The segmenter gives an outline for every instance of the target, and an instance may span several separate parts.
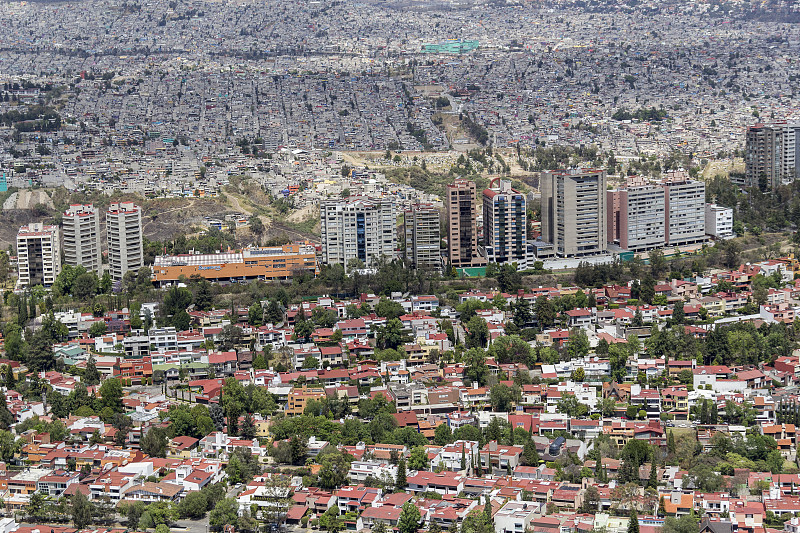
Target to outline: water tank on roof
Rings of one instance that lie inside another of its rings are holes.
[[[549,449],[549,455],[553,457],[559,456],[561,451],[561,447],[565,444],[565,439],[563,436],[559,436],[550,444]]]

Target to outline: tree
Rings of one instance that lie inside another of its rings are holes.
[[[110,273],[107,271],[105,271],[99,282],[98,287],[98,292],[102,294],[107,294],[111,292],[113,285],[112,279]]]
[[[231,454],[226,470],[230,483],[234,484],[249,482],[253,477],[261,472],[261,468],[256,457],[253,456],[249,448],[241,447],[235,448]]]
[[[474,348],[469,350],[464,354],[463,359],[465,367],[465,376],[471,383],[475,383],[481,386],[485,386],[489,376],[489,371],[484,352],[480,349]]]
[[[570,332],[567,344],[567,351],[572,359],[580,358],[585,356],[589,353],[590,346],[587,334],[583,329],[577,328],[573,328]]]
[[[140,444],[140,448],[142,452],[151,457],[166,457],[166,452],[168,441],[166,432],[163,428],[157,427],[151,427],[144,435],[141,439]]]
[[[344,528],[344,521],[339,516],[339,511],[338,506],[331,506],[319,519],[319,524],[321,528],[330,532],[331,533],[337,533]]]
[[[488,517],[486,511],[482,512],[478,510],[474,510],[464,518],[460,533],[494,533],[495,530],[493,524],[492,519]]]
[[[405,489],[407,485],[406,472],[406,464],[404,459],[400,459],[397,466],[397,472],[396,476],[395,485],[396,490],[401,490]]]
[[[144,502],[138,501],[125,504],[124,508],[120,511],[126,516],[127,522],[127,529],[132,530],[137,530],[141,518],[146,506]]]
[[[219,501],[211,512],[209,518],[209,523],[212,527],[219,528],[226,525],[231,525],[235,527],[238,525],[238,504],[236,498],[226,498]]]
[[[0,392],[0,429],[5,430],[9,430],[12,424],[16,421],[14,416],[8,408],[5,393]],[[19,434],[19,426],[17,431]]]
[[[71,498],[71,512],[73,523],[77,529],[82,529],[86,527],[91,523],[93,514],[93,506],[92,504],[81,491],[76,491]]]
[[[252,440],[255,436],[256,432],[256,428],[251,413],[247,412],[245,415],[243,423],[238,435],[244,439]]]
[[[95,274],[87,272],[79,275],[74,280],[72,286],[72,296],[78,300],[84,301],[93,298],[97,291],[98,280]]]
[[[662,531],[664,533],[699,533],[699,528],[698,523],[693,513],[692,514],[686,515],[680,518],[671,517],[666,517]]]
[[[302,339],[306,342],[309,342],[314,330],[314,324],[305,317],[304,311],[300,309],[295,317],[294,332],[297,339]]]
[[[539,296],[535,302],[535,314],[540,328],[543,329],[551,328],[555,324],[556,312],[553,302],[545,296]]]
[[[521,400],[521,393],[518,387],[509,387],[504,384],[497,384],[492,387],[490,391],[490,402],[494,411],[505,412],[509,412],[512,410],[514,402]]]
[[[28,506],[25,510],[27,518],[33,522],[41,522],[44,515],[46,502],[44,495],[39,492],[34,492],[30,497]]]
[[[455,440],[475,441],[480,443],[483,442],[483,437],[480,429],[472,425],[465,425],[456,429],[453,434]]]
[[[98,320],[91,325],[88,332],[91,337],[96,337],[106,335],[107,327],[105,322],[101,320]]]
[[[403,323],[397,318],[390,318],[384,326],[377,328],[376,343],[379,348],[384,349],[391,349],[396,350],[403,342]]]
[[[333,328],[338,319],[338,316],[335,310],[318,307],[312,311],[312,320],[317,327],[326,328]]]
[[[489,337],[488,325],[484,319],[476,315],[470,319],[466,326],[467,332],[467,347],[472,348],[485,348],[487,344]]]
[[[440,446],[444,446],[453,442],[453,435],[451,429],[447,423],[440,423],[436,428],[434,434],[434,443]]]
[[[657,489],[658,485],[657,470],[658,469],[654,460],[651,464],[649,478],[647,484],[647,488]]]
[[[347,479],[351,461],[354,458],[350,455],[337,451],[325,453],[320,462],[321,467],[318,475],[320,487],[327,490],[332,490],[344,484]]]
[[[398,318],[406,312],[400,303],[386,298],[381,298],[375,308],[375,312],[378,317],[382,317],[387,319],[387,322],[394,318]]]
[[[560,412],[566,414],[571,417],[577,417],[586,416],[588,413],[588,407],[578,401],[574,394],[565,393],[558,402],[556,408]]]
[[[95,361],[94,357],[90,355],[89,359],[86,366],[83,377],[83,381],[87,386],[96,385],[100,383],[100,374],[96,367]]]
[[[127,441],[128,434],[133,425],[131,418],[121,413],[115,413],[112,419],[112,425],[117,431],[114,437],[115,444],[121,447],[124,447]]]
[[[35,332],[32,337],[29,345],[27,362],[29,367],[33,370],[39,371],[52,369],[55,365],[55,359],[52,347],[53,343],[52,330],[43,327]]]
[[[193,294],[188,289],[184,287],[173,286],[168,290],[160,309],[164,317],[169,318],[173,317],[179,311],[185,311],[187,307],[191,304],[194,298]]]
[[[416,533],[419,527],[419,524],[421,520],[421,516],[418,508],[410,502],[406,502],[403,506],[398,521],[398,527],[399,533]]]
[[[531,440],[530,440],[524,444],[523,448],[523,452],[521,457],[523,465],[528,466],[539,466],[540,461],[540,457],[536,448],[535,443]]]
[[[429,462],[426,449],[422,446],[415,446],[411,451],[408,462],[408,467],[412,470],[427,470],[428,468]]]
[[[315,357],[310,355],[305,357],[302,367],[304,369],[319,369],[319,360]]]
[[[683,324],[685,320],[684,304],[682,300],[680,300],[674,305],[672,319],[674,324]]]
[[[191,318],[186,310],[178,310],[173,316],[171,322],[173,327],[175,327],[178,332],[185,331],[189,329],[191,325]]]
[[[264,311],[260,301],[255,301],[248,311],[248,323],[252,326],[261,326],[263,322]]]
[[[194,276],[192,281],[196,281],[196,290],[194,296],[194,305],[197,310],[208,310],[212,308],[213,296],[211,292],[211,284],[205,279],[198,276],[195,280]]]
[[[296,435],[294,435],[290,441],[290,456],[291,464],[298,466],[304,463],[307,452],[307,444]]]
[[[584,496],[583,504],[580,512],[593,514],[597,512],[598,506],[600,502],[600,495],[597,487],[593,485],[589,485],[586,489]]]
[[[666,268],[666,261],[664,257],[663,251],[659,249],[656,249],[649,252],[648,256],[650,267],[651,272],[653,277],[657,279],[662,275]]]
[[[265,228],[259,216],[253,216],[248,220],[248,224],[252,233],[259,239],[264,232]]]
[[[241,328],[233,324],[228,324],[223,327],[219,337],[219,349],[223,351],[228,351],[233,349],[237,346],[241,344],[243,334]]]
[[[99,390],[99,392],[102,398],[102,406],[111,408],[113,412],[118,413],[123,411],[124,407],[122,400],[123,392],[121,382],[116,378],[109,378],[104,381]]]
[[[632,510],[630,514],[628,526],[627,533],[639,533],[640,529],[639,526],[638,515],[635,510]]]
[[[15,439],[14,434],[9,431],[4,430],[0,430],[0,459],[7,463],[11,462],[16,454],[20,451],[22,444],[22,439]]]
[[[616,401],[612,398],[603,398],[600,403],[600,411],[602,416],[607,417],[614,416],[616,409]]]
[[[269,301],[266,311],[266,318],[269,323],[276,324],[280,323],[283,319],[283,311],[280,306],[277,300],[273,299]]]

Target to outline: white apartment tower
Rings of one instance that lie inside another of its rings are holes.
[[[106,214],[109,266],[111,278],[115,281],[121,280],[127,271],[131,270],[136,271],[144,265],[143,256],[143,246],[141,212],[141,208],[131,202],[111,203]]]
[[[561,257],[583,257],[605,253],[607,249],[606,224],[606,174],[604,170],[588,169],[568,169],[542,172],[540,180],[542,215],[542,240],[553,245],[555,253]]]
[[[64,214],[62,220],[64,263],[73,266],[82,266],[88,271],[93,271],[99,275],[102,266],[100,237],[99,214],[97,209],[90,204],[86,205],[75,204],[70,206]]]
[[[629,177],[624,188],[607,191],[607,237],[609,242],[617,245],[622,249],[636,252],[663,247],[665,242],[665,192],[663,187],[646,181],[639,177]]]
[[[388,198],[351,197],[346,199],[326,201],[321,204],[321,238],[323,249],[323,260],[325,264],[340,264],[347,268],[350,261],[354,259],[360,260],[368,269],[374,267],[382,256],[390,260],[395,258],[397,242],[396,231],[396,215],[394,199]]]
[[[705,215],[705,183],[701,181],[691,180],[684,173],[678,172],[670,176],[662,182],[665,196],[665,233],[667,246],[675,246],[700,243],[706,241]]]
[[[59,234],[57,226],[45,225],[41,223],[32,223],[20,228],[17,237],[18,271],[18,285],[22,287],[29,287],[40,285],[47,287],[52,286],[60,271],[61,264]]]
[[[705,223],[706,233],[716,239],[728,239],[734,237],[733,226],[733,209],[713,204],[706,204],[705,209]]]

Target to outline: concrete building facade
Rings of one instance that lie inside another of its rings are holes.
[[[407,265],[413,268],[419,268],[440,269],[442,264],[441,251],[441,242],[439,210],[430,204],[416,204],[404,212],[405,258]]]
[[[511,188],[511,181],[495,179],[491,182],[489,187],[483,191],[483,244],[487,261],[500,264],[509,263],[515,263],[523,269],[526,264],[527,234],[526,199],[524,194]]]
[[[800,174],[800,122],[789,123],[785,122],[775,122],[767,124],[759,124],[749,127],[746,135],[745,158],[745,180],[744,185],[748,187],[758,187],[764,190],[773,189],[782,184],[792,183]]]
[[[567,169],[542,172],[540,183],[542,198],[542,241],[553,244],[555,254],[561,257],[581,257],[605,253],[607,249],[606,222],[606,171],[593,169]]]
[[[368,268],[374,267],[382,256],[390,260],[394,258],[397,243],[396,230],[396,216],[394,199],[388,198],[373,199],[365,197],[352,197],[345,199],[328,201],[321,203],[321,238],[323,250],[323,261],[327,264],[341,264],[347,269],[348,263],[355,259],[359,260]]]
[[[141,212],[140,207],[130,202],[112,203],[106,214],[109,267],[111,278],[115,281],[120,281],[128,270],[136,271],[144,266]]]
[[[701,243],[706,240],[705,219],[705,182],[692,180],[682,174],[670,177],[662,182],[665,199],[665,231],[666,235],[665,244],[669,246],[675,246]]]
[[[663,188],[640,179],[629,180],[625,188],[607,191],[607,230],[608,242],[617,245],[624,250],[637,252],[657,248],[663,246],[665,242],[665,193]]]
[[[445,202],[448,225],[448,260],[454,268],[480,267],[487,265],[486,260],[480,253],[478,240],[476,187],[475,182],[459,179],[447,186]]]
[[[59,231],[58,226],[44,225],[40,223],[32,223],[20,228],[17,235],[18,274],[18,287],[29,287],[40,285],[47,287],[52,286],[61,269],[61,261]]]
[[[733,226],[733,209],[713,204],[705,204],[705,225],[707,234],[716,239],[726,239],[734,237]]]
[[[92,204],[86,205],[75,204],[70,206],[63,215],[62,220],[64,263],[73,266],[82,266],[88,271],[92,271],[100,275],[102,266],[99,212]]]

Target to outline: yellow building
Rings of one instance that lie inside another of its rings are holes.
[[[327,397],[323,388],[319,388],[303,387],[299,388],[295,387],[290,393],[288,397],[287,405],[285,413],[289,416],[302,415],[306,407],[307,403],[311,400],[320,400]]]

